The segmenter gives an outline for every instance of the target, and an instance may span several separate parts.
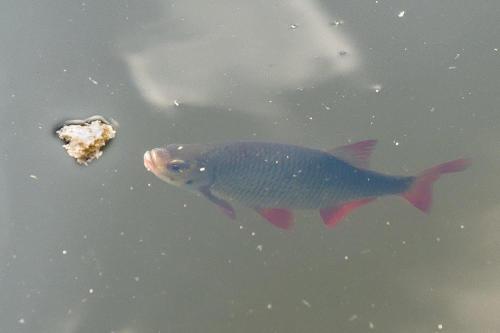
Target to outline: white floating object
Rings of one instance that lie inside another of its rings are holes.
[[[84,120],[79,120],[69,121],[60,129],[56,133],[60,139],[61,139],[67,143],[63,146],[67,151],[70,156],[76,159],[77,163],[86,165],[93,160],[99,158],[102,154],[102,148],[106,145],[108,141],[114,138],[116,134],[116,130],[103,118],[99,116],[94,116]]]

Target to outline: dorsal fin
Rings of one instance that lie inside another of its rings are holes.
[[[329,151],[334,156],[357,167],[364,168],[368,168],[369,164],[369,160],[372,152],[378,140],[366,140],[346,145],[335,148]]]

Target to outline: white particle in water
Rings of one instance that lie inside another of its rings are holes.
[[[262,252],[263,248],[263,245],[257,245],[256,249],[261,252]]]
[[[29,177],[33,179],[38,180],[38,177],[36,175],[32,174],[30,174]]]
[[[268,306],[266,306],[268,310],[271,310],[272,308],[272,304],[270,303],[268,304],[266,305]]]
[[[257,233],[253,232],[252,231],[251,236],[255,236],[256,234]]]
[[[460,229],[464,229],[466,227],[464,225],[460,225]]]
[[[134,279],[137,283],[138,282],[140,281],[140,277],[139,276],[135,276]]]
[[[182,150],[184,148],[181,144],[181,146],[179,146],[178,145],[177,150]]]
[[[389,226],[391,225],[390,221],[386,221],[386,225]]]
[[[406,245],[406,241],[403,240],[402,243],[404,245]]]
[[[349,257],[346,255],[344,258],[346,261],[349,260]]]
[[[401,10],[398,14],[399,19],[400,18],[404,17],[405,13],[404,9],[402,12]]]
[[[307,301],[308,300],[302,299],[302,302],[306,307],[311,308],[311,304]]]
[[[90,288],[88,292],[90,293],[88,294],[93,294],[94,293],[94,289]]]
[[[328,111],[331,110],[331,107],[325,104],[322,104],[322,105],[325,109],[326,110]]]
[[[375,327],[375,325],[371,322],[369,322],[369,327],[370,329],[374,329]]]
[[[371,87],[376,93],[380,93],[382,89],[382,85],[380,84],[375,84]]]
[[[65,255],[67,254],[67,250],[62,250],[62,254]]]
[[[449,70],[453,70],[457,68],[456,66],[449,66],[448,68]]]
[[[147,186],[150,187],[151,187],[151,183],[148,183]]]
[[[94,84],[94,85],[98,85],[100,83],[94,79],[93,78],[89,76],[88,78],[90,82]]]
[[[443,324],[438,324],[437,326],[438,330],[442,330],[443,328]]]
[[[454,56],[454,60],[456,60],[460,57],[460,53],[457,53],[455,57]]]
[[[351,322],[356,320],[357,318],[358,320],[358,316],[356,314],[352,314],[354,315],[350,315],[352,316],[347,320],[351,321]]]
[[[430,113],[431,111],[431,113],[435,111],[435,107],[431,107],[429,110]]]
[[[131,191],[135,189],[133,188],[135,187],[131,186],[129,188]]]
[[[203,172],[207,169],[204,167],[203,167],[199,168],[200,173],[201,172]]]
[[[20,318],[18,321],[19,324],[25,324],[25,319],[24,318]]]
[[[441,238],[440,240],[440,237],[436,237],[436,242],[440,242]]]
[[[295,29],[299,26],[295,24],[292,24],[288,27],[290,27],[290,29],[294,30]]]
[[[176,107],[180,106],[180,103],[176,100],[175,99],[173,103]]]
[[[399,146],[400,142],[399,144],[399,140],[398,142],[395,138],[393,141],[393,142],[395,146]]]

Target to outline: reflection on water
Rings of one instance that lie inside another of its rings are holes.
[[[171,107],[180,103],[215,106],[221,108],[236,108],[247,111],[268,111],[270,100],[285,89],[295,89],[320,82],[326,79],[340,75],[348,75],[360,67],[360,55],[350,38],[338,26],[339,22],[328,16],[319,3],[307,0],[279,1],[247,1],[243,0],[210,2],[188,0],[165,5],[162,16],[140,33],[155,37],[142,50],[125,55],[137,88],[148,101],[160,107]],[[173,31],[177,32],[177,38],[165,38]]]
[[[329,1],[158,0],[140,1],[20,1],[0,3],[0,37],[3,53],[0,62],[0,281],[0,332],[82,333],[247,332],[458,332],[498,332],[499,254],[500,179],[498,175],[500,44],[498,1],[468,2],[456,7],[456,1]],[[384,198],[353,213],[333,230],[324,229],[317,212],[297,212],[295,229],[289,232],[278,231],[250,210],[237,205],[238,221],[230,222],[202,198],[163,183],[144,169],[142,159],[145,149],[169,143],[217,142],[241,139],[277,141],[325,149],[369,138],[380,140],[371,164],[376,171],[409,176],[438,163],[460,157],[472,157],[473,165],[465,172],[441,179],[435,186],[433,210],[425,216],[399,198]],[[83,119],[95,113],[119,120],[121,133],[101,158],[87,168],[79,168],[65,153],[52,127],[66,119]]]

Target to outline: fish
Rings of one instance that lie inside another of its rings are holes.
[[[318,210],[326,227],[334,227],[350,213],[382,196],[399,195],[421,211],[428,213],[432,202],[432,186],[442,175],[465,170],[470,164],[470,160],[465,158],[457,159],[434,166],[414,176],[395,176],[385,174],[369,169],[369,160],[377,140],[365,140],[341,146],[328,151],[280,143],[253,141],[238,141],[225,143],[187,144],[171,144],[146,151],[144,155],[144,165],[146,169],[167,183],[199,193],[218,207],[226,215],[233,220],[237,217],[232,202],[252,208],[266,220],[281,229],[290,229],[294,221],[293,210]]]

